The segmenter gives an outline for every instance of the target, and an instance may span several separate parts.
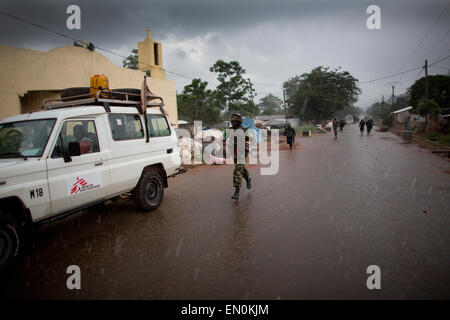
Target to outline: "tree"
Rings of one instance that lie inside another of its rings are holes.
[[[426,99],[425,94],[426,78],[424,77],[418,80],[409,88],[408,92],[410,95],[410,105],[413,106],[413,112],[417,112],[425,117],[426,121],[426,127],[425,134],[429,134],[435,130],[435,125],[438,120],[438,115],[443,111],[447,114],[449,106],[448,95],[450,88],[450,76],[444,75],[435,75],[433,76],[428,76],[428,99]]]
[[[305,73],[300,76],[297,76],[286,81],[283,86],[287,96],[287,101],[291,114],[297,115],[304,120],[315,120],[317,121],[332,118],[339,111],[351,105],[357,101],[357,96],[361,91],[357,84],[358,80],[346,71],[340,71],[340,67],[332,70],[327,67],[318,66],[309,73]]]
[[[405,108],[409,106],[409,100],[410,98],[408,94],[406,92],[406,94],[398,96],[393,105],[391,104],[391,111],[393,111]]]
[[[191,84],[185,86],[184,89],[183,94],[187,96],[188,98],[192,100],[194,107],[195,112],[194,117],[195,119],[199,119],[199,109],[203,109],[205,107],[206,103],[207,96],[211,94],[211,90],[206,90],[208,83],[207,81],[202,82],[201,79],[193,79]]]
[[[424,100],[426,101],[420,103],[417,109],[417,111],[420,115],[425,116],[429,114],[434,115],[438,115],[441,111],[442,110],[441,108],[435,101],[431,100]]]
[[[125,68],[138,70],[138,50],[136,49],[132,49],[131,54],[122,61],[124,69]]]
[[[287,106],[287,112],[289,115],[293,115],[298,114],[298,105],[296,105],[296,97],[298,89],[299,88],[301,84],[301,80],[300,76],[296,76],[292,78],[283,83],[283,89],[285,93],[285,98],[286,96],[285,102]],[[303,113],[304,110],[300,106],[300,113]]]
[[[367,117],[376,121],[380,121],[384,124],[382,125],[388,125],[390,128],[392,125],[392,116],[391,112],[397,109],[398,108],[394,107],[390,104],[383,101],[381,102],[376,102],[372,104],[368,109],[367,107],[366,113]]]
[[[206,124],[216,124],[220,119],[220,115],[221,109],[215,98],[214,92],[207,88],[208,82],[197,79],[193,79],[191,84],[185,86],[182,94],[177,95],[177,100],[179,115],[189,121],[200,120]]]
[[[444,109],[449,108],[448,97],[450,90],[450,76],[444,75],[436,75],[432,76],[428,76],[428,90],[429,94],[428,99],[433,100],[440,105],[440,107]],[[408,90],[410,97],[409,103],[415,110],[419,107],[420,103],[425,102],[425,77],[422,77],[413,84]]]
[[[252,103],[250,96],[251,96],[253,87],[251,81],[242,77],[245,73],[245,69],[243,69],[237,61],[226,62],[222,60],[219,60],[210,68],[210,72],[218,73],[217,78],[219,82],[215,92],[218,100],[222,103],[222,108],[228,111],[228,120],[231,115],[231,113],[237,111],[231,108],[234,107],[241,106],[244,104]]]
[[[264,97],[260,99],[260,103],[258,105],[259,109],[262,111],[262,115],[276,115],[281,113],[282,111],[281,107],[282,103],[281,99],[271,94],[269,94]]]
[[[347,115],[349,115],[353,116],[354,119],[359,119],[360,116],[362,112],[362,109],[358,107],[350,105],[345,107],[341,110],[336,113],[335,116],[340,119],[344,119]]]
[[[366,111],[367,116],[377,121],[382,119],[382,124],[390,126],[392,125],[392,120],[393,116],[392,116],[391,112],[408,107],[410,98],[408,94],[398,96],[393,105],[392,101],[389,103],[381,102],[377,102],[371,105]]]
[[[259,114],[259,110],[255,104],[254,102],[254,98],[257,96],[256,91],[253,86],[253,84],[250,79],[246,79],[247,82],[245,90],[248,91],[249,98],[248,101],[249,107],[251,108],[251,112],[248,116],[250,117],[251,116],[253,117]]]
[[[420,115],[425,116],[426,121],[426,125],[425,134],[427,135],[432,132],[436,130],[435,125],[438,120],[437,118],[439,114],[440,114],[442,110],[440,106],[433,100],[428,99],[423,102],[420,103],[417,109],[417,111]]]
[[[239,100],[241,101],[237,101],[230,103],[230,108],[233,112],[240,113],[243,117],[247,117],[251,118],[254,116],[255,108],[251,101],[246,101]]]

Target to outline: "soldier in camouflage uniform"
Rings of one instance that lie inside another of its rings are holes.
[[[234,154],[234,158],[235,168],[233,172],[233,185],[235,188],[235,192],[231,199],[238,200],[239,198],[239,194],[243,176],[246,181],[247,185],[247,189],[251,189],[251,179],[249,175],[248,171],[245,167],[245,164],[238,163],[238,154],[237,141],[237,137],[234,137],[234,148],[233,152]],[[241,126],[242,122],[242,118],[240,114],[234,113],[231,117],[231,122],[232,126],[229,130],[237,130],[242,129],[245,133],[246,129]],[[245,157],[247,156],[248,152],[249,139],[247,135],[245,138]]]
[[[339,123],[336,118],[334,118],[332,124],[333,129],[335,138],[339,137],[338,136],[338,131]]]

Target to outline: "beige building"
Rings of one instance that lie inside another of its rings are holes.
[[[44,52],[0,45],[0,119],[16,114],[40,111],[43,98],[59,97],[61,89],[72,87],[89,87],[91,75],[100,74],[106,75],[109,80],[110,89],[119,88],[141,88],[145,74],[149,75],[147,82],[151,91],[155,94],[163,97],[171,123],[176,125],[178,120],[176,98],[176,83],[165,79],[165,71],[162,67],[162,53],[161,44],[152,40],[149,29],[145,40],[138,43],[139,70],[134,70],[122,68],[115,65],[108,59],[100,53],[81,47],[60,47]]]
[[[140,70],[146,72],[150,77],[155,78],[165,79],[165,71],[162,67],[162,46],[160,42],[154,42],[151,37],[149,28],[146,28],[147,34],[145,41],[138,42],[139,69]]]

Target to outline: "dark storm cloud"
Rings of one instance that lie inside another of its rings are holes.
[[[150,26],[153,39],[163,42],[164,68],[192,77],[198,77],[213,82],[215,76],[207,70],[218,59],[239,60],[256,85],[260,97],[270,92],[280,96],[280,88],[274,88],[290,77],[306,72],[319,65],[334,67],[342,66],[361,80],[368,80],[398,72],[415,66],[421,62],[428,49],[436,45],[429,55],[428,59],[437,59],[450,50],[449,37],[444,37],[441,43],[437,42],[449,27],[449,8],[419,47],[416,46],[445,6],[447,0],[399,0],[395,1],[313,0],[308,1],[292,0],[227,0],[217,1],[211,0],[107,1],[0,1],[1,10],[45,26],[74,38],[91,41],[97,46],[126,55],[145,37],[145,27]],[[65,45],[72,45],[72,41],[0,15],[0,44],[43,50]],[[365,106],[383,94],[389,95],[389,88],[382,82],[377,85],[364,85],[360,103]],[[381,9],[382,30],[371,31],[366,28],[366,8],[371,4],[379,5]],[[81,7],[81,30],[67,30],[66,25],[66,7],[74,3]],[[189,80],[168,73],[168,78],[176,81],[179,92]],[[416,72],[398,78],[406,88],[416,76]],[[102,52],[117,64],[121,65],[121,58]]]
[[[207,32],[220,32],[224,31],[237,32],[243,28],[250,28],[255,25],[272,22],[276,23],[288,20],[300,20],[309,21],[321,16],[330,16],[330,20],[338,12],[346,10],[350,13],[348,19],[365,21],[361,14],[369,3],[365,1],[356,2],[348,0],[338,1],[324,0],[306,1],[284,0],[257,0],[253,1],[233,0],[222,1],[206,0],[187,1],[182,0],[146,1],[64,1],[42,1],[1,1],[2,10],[67,34],[76,38],[91,40],[106,44],[116,43],[122,41],[141,39],[145,26],[150,26],[154,35],[164,39],[169,33],[177,33],[181,38]],[[3,43],[38,42],[46,41],[54,43],[60,41],[53,36],[33,27],[28,27],[22,23],[2,16],[0,26],[0,38]],[[396,19],[407,16],[414,20],[419,20],[427,11],[435,12],[436,4],[440,5],[443,1],[417,1],[412,0],[390,5],[397,14]],[[80,5],[82,16],[82,30],[70,30],[66,29],[66,8],[71,4]],[[382,1],[377,3],[381,6],[393,1]]]

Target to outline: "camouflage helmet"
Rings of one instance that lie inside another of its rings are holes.
[[[231,122],[236,121],[240,123],[242,123],[242,116],[238,113],[233,113],[231,116]]]

